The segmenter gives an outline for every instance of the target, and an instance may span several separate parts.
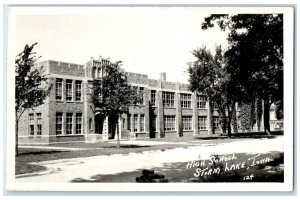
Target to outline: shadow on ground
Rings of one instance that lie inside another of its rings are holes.
[[[34,155],[51,154],[56,154],[64,152],[68,152],[70,151],[62,150],[40,150],[32,151],[32,148],[30,151],[26,152],[26,151],[21,153],[20,152],[18,156],[21,156]]]
[[[271,133],[271,135],[266,134],[268,133],[260,132],[247,132],[243,133],[243,132],[236,133],[232,133],[232,136],[229,138],[231,139],[250,138],[248,139],[254,138],[252,139],[266,138],[271,139],[276,137],[277,136],[283,135],[285,133],[282,131],[275,131]],[[201,135],[193,137],[196,139],[203,140],[223,139],[227,139],[228,137],[229,139],[228,135],[213,134],[215,135]]]
[[[129,148],[139,148],[152,147],[149,145],[121,145],[120,148],[128,149]],[[116,149],[116,146],[109,146],[105,147],[101,147],[105,149],[108,148]]]
[[[283,153],[279,152],[270,152],[270,153],[258,155],[256,154],[243,154],[245,153],[235,154],[236,159],[225,162],[220,162],[209,165],[210,161],[206,160],[204,166],[196,167],[198,166],[191,167],[187,167],[188,162],[165,163],[159,167],[151,168],[156,172],[165,175],[165,177],[170,182],[284,182],[284,163],[283,165],[284,158]],[[93,176],[89,179],[77,178],[72,180],[71,182],[136,182],[136,178],[142,175],[142,168],[134,171],[114,174],[98,174]],[[206,169],[220,169],[220,173],[204,174],[198,173],[197,169]],[[245,168],[236,168],[238,163],[245,161]],[[215,157],[220,159],[223,155],[215,155]],[[230,167],[234,166],[232,170],[227,170],[226,172],[226,166],[230,169]],[[256,159],[247,160],[254,157]],[[271,159],[268,162],[267,158]]]

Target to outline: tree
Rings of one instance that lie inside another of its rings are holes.
[[[216,91],[214,99],[215,102],[218,107],[219,112],[221,112],[222,122],[223,129],[227,129],[228,136],[231,137],[231,129],[232,119],[235,119],[236,115],[235,108],[236,104],[239,100],[241,94],[240,91],[240,84],[236,79],[233,73],[229,73],[229,69],[232,67],[229,65],[228,58],[225,57],[223,52],[221,46],[216,47],[215,61],[215,65],[218,70],[217,77]]]
[[[47,75],[43,74],[43,66],[39,69],[34,67],[34,63],[40,58],[33,55],[36,55],[33,51],[34,46],[38,44],[36,42],[30,46],[26,44],[24,50],[16,56],[15,63],[15,135],[16,139],[15,144],[15,155],[18,156],[18,137],[19,121],[24,111],[29,109],[34,108],[44,103],[45,98],[47,97],[51,88],[47,81]]]
[[[257,124],[257,131],[260,131],[261,127],[262,110],[262,99],[260,98],[256,98],[255,103],[255,120]]]
[[[204,46],[202,47],[192,51],[193,56],[197,59],[193,62],[189,64],[191,65],[188,68],[188,72],[190,76],[189,81],[189,86],[191,91],[196,92],[199,94],[207,95],[208,99],[210,116],[211,116],[208,120],[208,121],[210,125],[212,124],[213,108],[213,98],[215,95],[215,86],[217,79],[217,68],[216,70],[214,59],[210,51]]]
[[[228,67],[227,61],[224,57],[220,46],[218,46],[214,56],[212,56],[209,50],[204,47],[193,51],[193,55],[198,59],[190,65],[188,69],[190,76],[189,83],[190,81],[190,89],[199,93],[202,93],[208,96],[210,100],[209,104],[211,105],[215,104],[218,109],[219,114],[221,118],[222,130],[224,132],[227,126],[228,137],[231,137],[231,124],[232,116],[234,112],[235,105],[237,101],[239,96],[238,89],[238,84],[227,71]]]
[[[228,37],[229,47],[225,54],[228,59],[229,67],[228,72],[233,75],[240,83],[246,95],[242,99],[245,103],[249,103],[249,99],[258,98],[263,99],[264,119],[265,132],[270,133],[269,113],[270,105],[275,102],[283,99],[283,18],[283,14],[245,14],[229,15],[224,14],[220,15],[211,15],[205,19],[205,21],[202,25],[202,29],[214,28],[215,22],[221,30],[228,30],[229,32]]]
[[[137,106],[141,101],[141,94],[138,94],[136,90],[128,83],[126,75],[121,71],[119,66],[120,62],[115,65],[108,65],[103,68],[103,72],[104,76],[99,79],[94,79],[93,85],[91,89],[93,91],[90,95],[90,101],[92,109],[94,113],[99,112],[105,117],[111,116],[115,121],[118,128],[118,120],[122,114],[125,114],[129,112],[129,106]],[[120,136],[119,132],[122,130],[117,130],[117,147],[120,148]]]

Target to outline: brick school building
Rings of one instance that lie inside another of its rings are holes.
[[[109,117],[104,118],[100,113],[93,113],[88,97],[94,80],[103,77],[103,67],[116,64],[107,59],[100,57],[97,59],[91,58],[86,64],[82,65],[49,60],[37,63],[35,67],[39,67],[43,66],[45,73],[49,75],[49,83],[52,84],[52,89],[44,104],[33,109],[24,112],[19,123],[19,144],[43,144],[73,142],[83,141],[87,142],[106,141],[116,138],[116,130],[120,130],[121,138],[126,139],[152,138],[173,137],[182,137],[196,135],[207,135],[213,127],[219,132],[219,122],[218,113],[214,111],[214,117],[212,123],[209,123],[210,114],[206,96],[198,95],[188,90],[188,85],[174,82],[168,82],[166,78],[166,73],[161,73],[159,79],[150,79],[147,75],[127,72],[123,72],[127,75],[128,82],[140,92],[143,93],[143,103],[138,107],[131,107],[128,114],[124,114],[118,119],[118,123],[115,123],[116,120]],[[274,122],[278,121],[275,115],[271,113],[271,118]],[[237,108],[237,118],[239,113]],[[271,108],[271,112],[275,110]]]

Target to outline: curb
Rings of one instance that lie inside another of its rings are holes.
[[[50,169],[44,171],[29,173],[15,175],[15,178],[22,178],[35,176],[39,176],[49,174],[54,173],[55,169],[54,171],[54,168],[50,168]]]

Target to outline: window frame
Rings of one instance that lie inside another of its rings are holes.
[[[63,113],[61,112],[57,112],[56,115],[56,135],[63,135]],[[60,123],[58,123],[58,118],[59,116],[61,120],[60,119]],[[60,130],[58,129],[58,125],[60,125]],[[61,134],[58,133],[59,131],[60,133]]]
[[[36,113],[37,123],[37,130],[36,134],[38,135],[42,135],[42,114],[40,113]]]
[[[82,130],[83,132],[82,127],[83,117],[82,113],[76,113],[75,120],[75,128],[76,126],[75,134],[77,135],[82,134]],[[78,119],[80,119],[80,124],[78,120]],[[80,132],[77,131],[80,130]]]
[[[82,81],[80,80],[76,80],[75,83],[75,101],[80,101],[78,102],[82,101]],[[80,86],[80,90],[79,88]]]
[[[141,104],[144,105],[145,105],[145,92],[144,94],[145,88],[143,87],[139,87],[138,91],[139,91],[140,96],[141,94]]]
[[[217,130],[219,129],[220,119],[219,117],[213,117],[213,127],[216,131]],[[216,121],[217,121],[217,122],[216,123]]]
[[[142,114],[140,116],[140,132],[145,132],[145,116],[146,115]]]
[[[28,117],[29,121],[29,134],[30,136],[34,136],[35,134],[35,129],[34,124],[35,126],[34,118],[34,114],[33,113],[29,113]]]
[[[73,133],[73,113],[66,113],[66,135],[72,135]]]
[[[69,102],[73,101],[73,80],[71,79],[66,79],[66,101]]]
[[[192,95],[190,94],[185,93],[181,93],[180,96],[181,107],[184,108],[192,108]]]
[[[200,109],[207,109],[207,105],[208,101],[207,103],[207,97],[204,95],[197,95],[197,108]],[[204,107],[203,105],[204,103]]]
[[[164,118],[164,131],[176,131],[176,116],[174,115],[165,115]]]
[[[133,132],[138,132],[138,114],[134,114],[133,117]]]
[[[63,101],[63,79],[59,78],[56,78],[55,83],[55,100],[58,101]]]
[[[157,93],[156,95],[157,91],[155,90],[151,90],[150,95],[150,102],[152,106],[156,106],[156,99]]]
[[[163,106],[169,108],[174,108],[175,106],[175,92],[172,92],[164,91],[163,90],[162,95]]]
[[[198,130],[207,130],[207,116],[198,116]],[[205,119],[204,122],[200,119]],[[204,123],[206,124],[203,124]]]
[[[183,131],[188,131],[193,130],[193,117],[191,116],[182,116],[182,127]]]

